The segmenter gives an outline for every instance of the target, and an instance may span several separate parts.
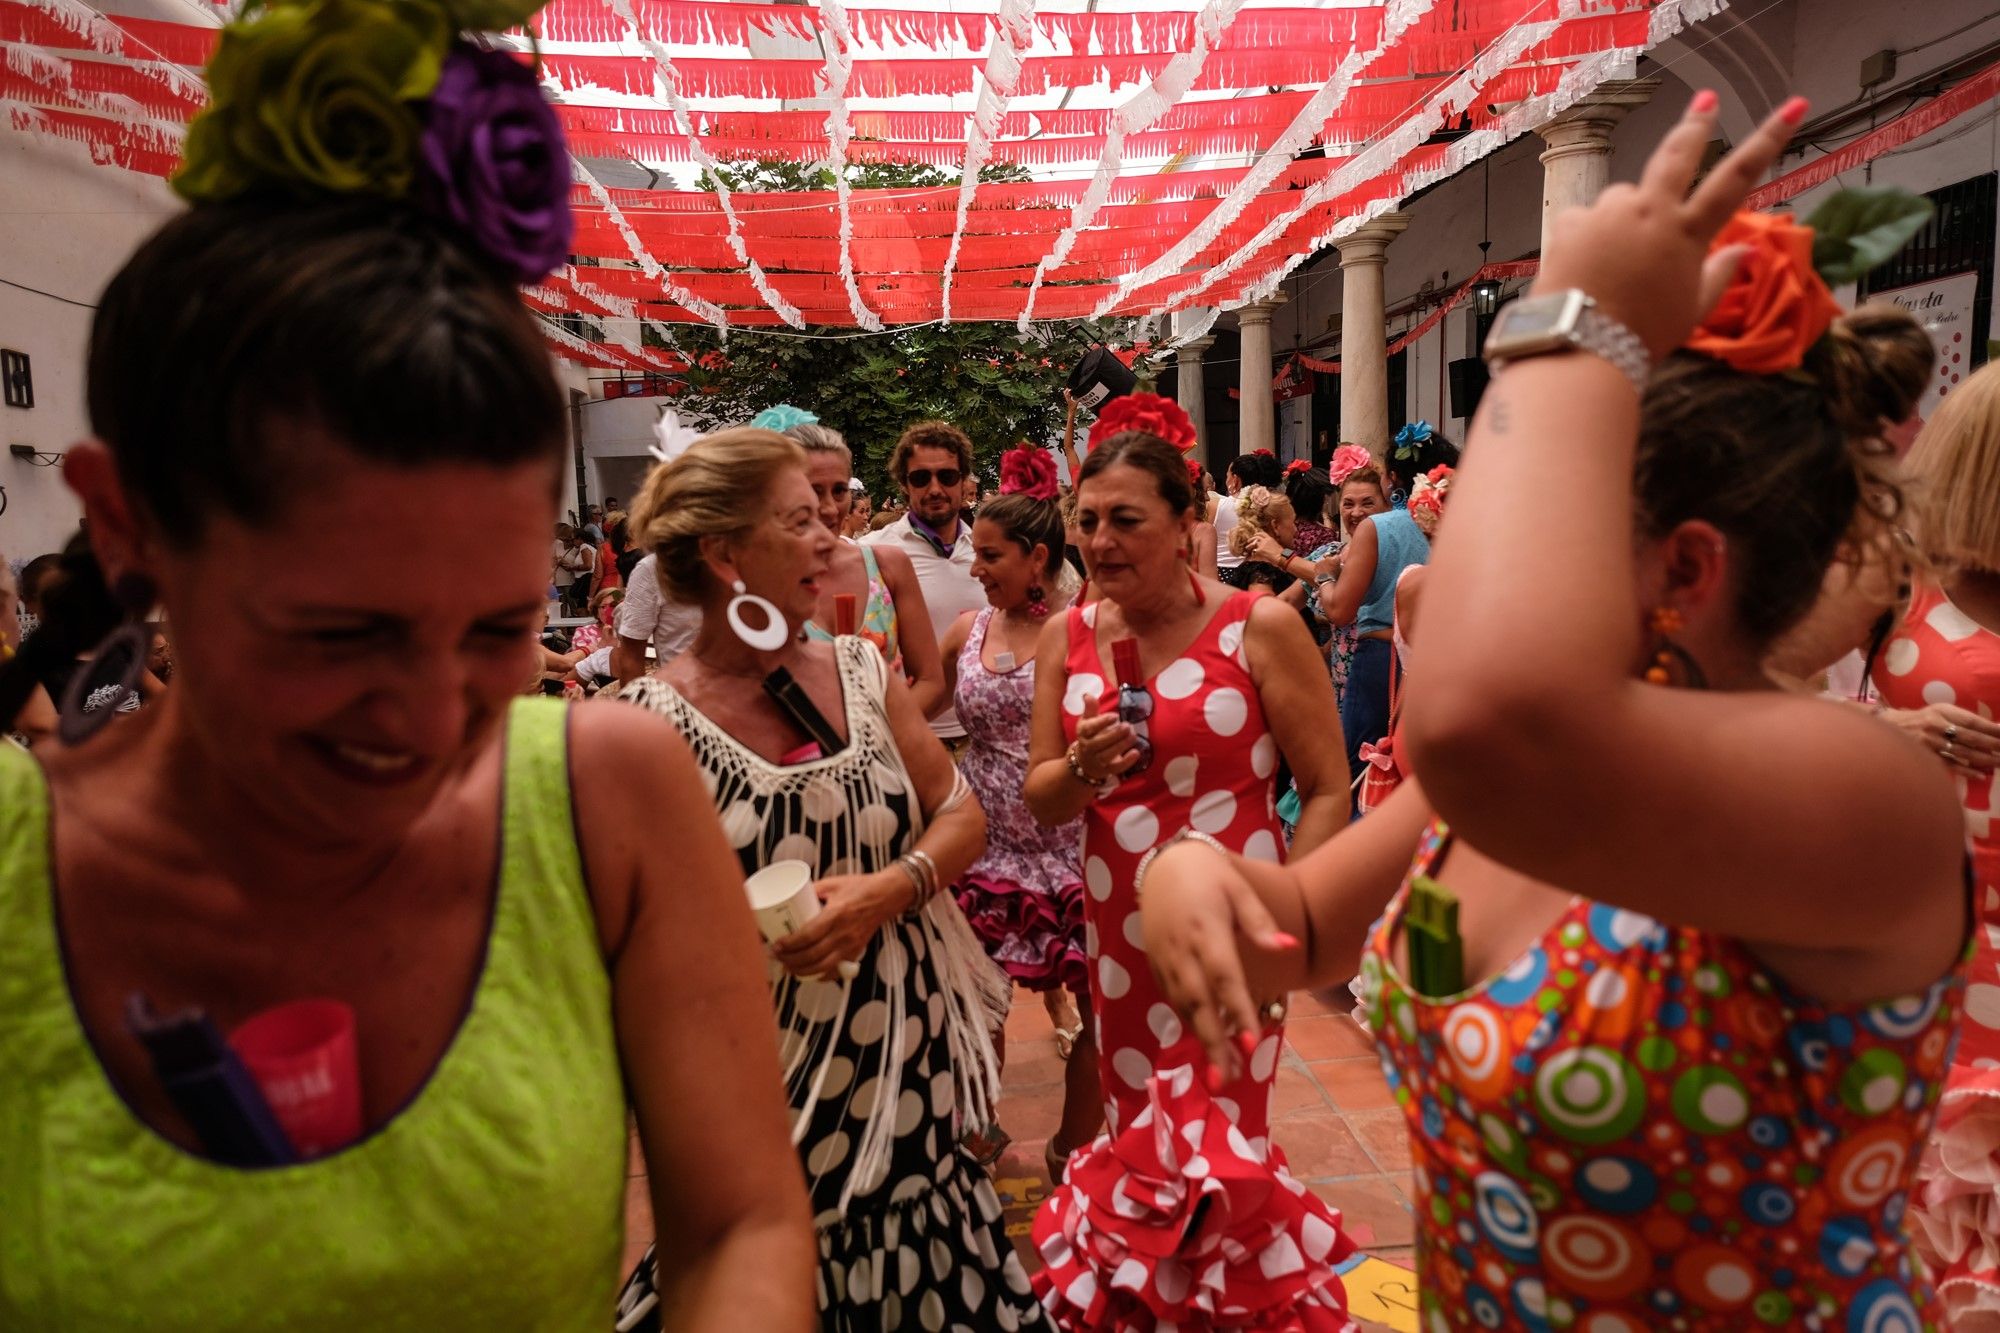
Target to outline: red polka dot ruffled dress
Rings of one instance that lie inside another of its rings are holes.
[[[1334,1212],[1290,1176],[1281,1151],[1269,1140],[1269,1102],[1282,1042],[1282,1028],[1266,1031],[1238,1080],[1210,1093],[1201,1046],[1164,999],[1143,954],[1135,874],[1144,854],[1191,826],[1249,857],[1277,862],[1281,846],[1272,788],[1280,754],[1266,723],[1242,647],[1254,595],[1240,592],[1226,600],[1188,650],[1150,679],[1152,764],[1094,803],[1085,816],[1086,935],[1109,1131],[1076,1155],[1035,1221],[1034,1239],[1047,1267],[1035,1282],[1059,1328],[1139,1333],[1166,1327],[1273,1333],[1331,1333],[1352,1328],[1335,1265],[1354,1251]],[[1115,700],[1117,683],[1097,645],[1094,605],[1071,609],[1063,707],[1065,728],[1071,739],[1092,696]]]
[[[1971,847],[1978,923],[1964,1014],[1936,1129],[1922,1165],[1911,1218],[1919,1250],[1933,1271],[1955,1327],[1969,1333],[2000,1328],[2000,779],[1989,773],[1957,776]],[[1918,586],[1902,625],[1885,645],[1871,676],[1878,694],[1889,707],[1915,710],[1934,704],[1952,704],[1992,720],[2000,706],[2000,635],[1970,619],[1935,583]]]

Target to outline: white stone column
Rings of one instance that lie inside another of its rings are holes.
[[[1275,449],[1276,437],[1271,328],[1271,316],[1288,298],[1281,292],[1261,301],[1247,304],[1236,309],[1240,338],[1239,386],[1240,400],[1239,453],[1247,454],[1257,449]]]
[[[1213,337],[1204,336],[1190,341],[1177,348],[1177,399],[1193,422],[1197,441],[1193,456],[1206,466],[1209,458],[1209,435],[1205,412],[1205,396],[1203,376],[1203,354],[1214,342]]]
[[[1552,219],[1564,209],[1591,203],[1610,181],[1611,132],[1631,110],[1647,103],[1662,83],[1658,78],[1607,81],[1555,119],[1535,129],[1548,146],[1540,157],[1545,169],[1541,244],[1546,252]]]
[[[1391,212],[1375,219],[1333,243],[1339,253],[1343,279],[1340,356],[1340,440],[1365,446],[1379,459],[1384,456],[1389,440],[1384,270],[1387,246],[1410,225],[1410,215]]]

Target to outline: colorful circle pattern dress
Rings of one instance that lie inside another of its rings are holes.
[[[1047,1267],[1034,1281],[1059,1328],[1116,1333],[1224,1329],[1256,1333],[1332,1333],[1353,1328],[1334,1266],[1354,1251],[1334,1212],[1289,1174],[1282,1151],[1270,1141],[1269,1105],[1283,1034],[1278,1026],[1264,1032],[1238,1080],[1210,1093],[1201,1046],[1164,999],[1144,956],[1135,873],[1145,853],[1191,827],[1256,860],[1281,859],[1272,785],[1279,761],[1243,651],[1254,594],[1230,596],[1186,651],[1151,678],[1153,763],[1092,804],[1085,816],[1086,937],[1109,1131],[1076,1155],[1037,1217],[1033,1237]],[[1096,643],[1096,605],[1071,609],[1063,713],[1071,739],[1091,697],[1117,691]]]
[[[1943,1082],[1965,977],[1962,965],[1921,993],[1871,1005],[1827,1006],[1793,992],[1736,941],[1577,897],[1549,931],[1502,973],[1451,998],[1429,999],[1409,989],[1393,964],[1392,939],[1410,890],[1407,883],[1374,931],[1362,961],[1362,981],[1389,1086],[1410,1124],[1424,1328],[1430,1333],[1460,1329],[1572,1330],[1581,1333],[1788,1328],[1906,1333],[1940,1328],[1939,1301],[1914,1267],[1904,1218],[1918,1158]],[[1431,875],[1448,841],[1440,824],[1424,838],[1411,878]]]
[[[1912,1208],[1913,1232],[1959,1333],[2000,1330],[2000,783],[1992,772],[1977,776],[1959,772],[1958,782],[1971,845],[1978,923],[1963,1022],[1935,1133],[1920,1169],[1921,1187]],[[2000,635],[1969,618],[1935,583],[1917,587],[1901,628],[1885,645],[1871,677],[1879,696],[1892,708],[1917,710],[1931,704],[1952,704],[1991,719],[2000,707]]]

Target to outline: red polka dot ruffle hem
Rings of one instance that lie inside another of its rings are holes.
[[[1333,1210],[1290,1176],[1279,1149],[1248,1140],[1186,1065],[1153,1076],[1146,1090],[1147,1103],[1121,1134],[1101,1137],[1070,1160],[1068,1174],[1037,1215],[1033,1237],[1047,1268],[1033,1281],[1057,1328],[1102,1333],[1152,1333],[1158,1327],[1241,1329],[1248,1333],[1344,1333],[1357,1327],[1345,1312],[1345,1291],[1333,1268],[1355,1251]]]

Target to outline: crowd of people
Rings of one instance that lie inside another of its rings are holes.
[[[983,488],[979,445],[941,419],[867,442],[789,406],[679,446],[633,496],[550,523],[566,454],[564,403],[512,269],[415,201],[197,190],[104,292],[89,351],[92,439],[67,456],[87,531],[1,583],[0,796],[0,1202],[0,1284],[4,1327],[1235,1330],[1327,1333],[1352,1327],[1338,1268],[1356,1248],[1339,1215],[1291,1175],[1270,1118],[1290,993],[1350,980],[1409,1128],[1426,1328],[2000,1327],[2000,502],[2000,368],[1976,373],[1915,430],[1932,350],[1900,309],[1839,310],[1786,222],[1736,212],[1804,114],[1794,102],[1704,171],[1717,108],[1702,94],[1631,186],[1559,218],[1532,297],[1569,310],[1569,337],[1510,344],[1464,449],[1414,422],[1380,453],[1343,443],[1324,470],[1243,451],[1215,490],[1178,406],[1143,393],[1105,404],[1078,450],[1010,446]],[[1029,1269],[1007,1236],[994,1183],[1006,1018],[1023,991],[1045,1005],[1067,1063]],[[351,1124],[308,1147],[242,1034],[302,999],[335,1004]],[[634,1272],[619,1271],[629,1124],[647,1159],[658,1237]],[[876,511],[854,480],[854,448],[885,449],[895,500]]]

